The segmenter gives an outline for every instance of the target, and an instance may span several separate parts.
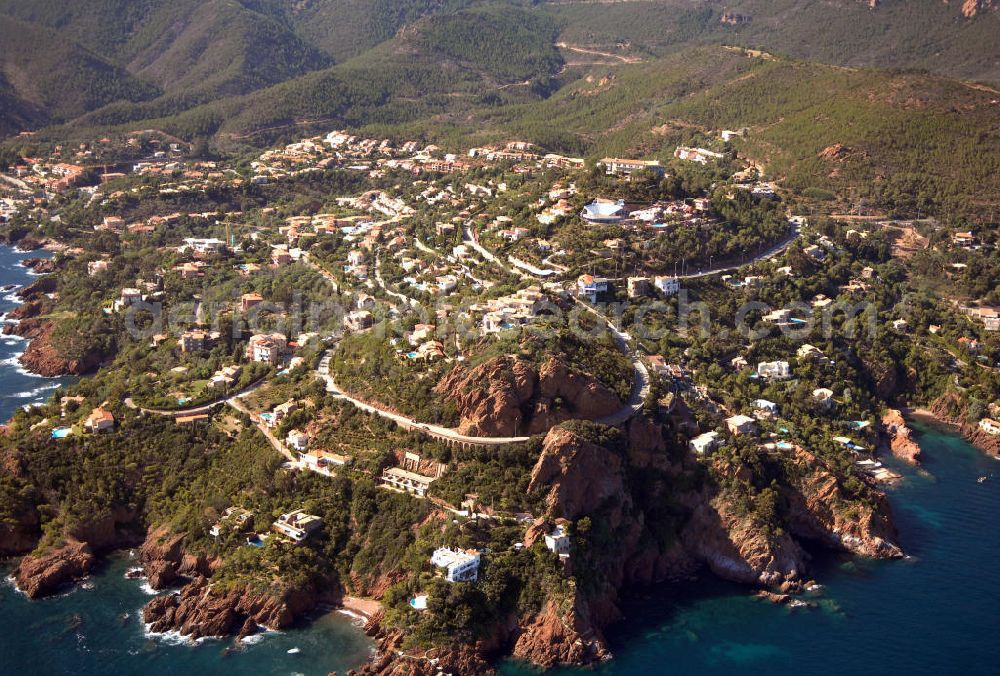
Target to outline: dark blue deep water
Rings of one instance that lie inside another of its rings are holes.
[[[325,675],[334,670],[341,674],[367,660],[373,644],[344,614],[328,613],[317,617],[307,628],[264,633],[250,639],[255,642],[238,644],[232,639],[204,640],[194,644],[175,637],[156,637],[147,635],[141,619],[141,609],[150,599],[142,581],[124,577],[133,562],[123,553],[110,559],[103,569],[80,586],[59,596],[29,602],[6,579],[0,588],[0,674],[8,676],[36,674],[55,675],[122,675],[169,676],[226,674]]]
[[[880,562],[831,556],[815,562],[813,575],[823,586],[822,593],[812,596],[819,606],[814,609],[790,609],[754,599],[743,587],[704,580],[686,587],[673,587],[644,595],[630,603],[627,619],[608,636],[615,659],[597,674],[783,675],[822,674],[1000,674],[1000,462],[985,456],[951,431],[917,424],[925,459],[922,471],[893,467],[906,475],[904,482],[889,491],[902,546],[911,557],[904,561]],[[527,672],[513,665],[503,671],[509,676]]]
[[[46,378],[26,372],[17,361],[28,342],[16,336],[0,335],[0,423],[8,420],[19,407],[44,401],[63,383],[71,380]],[[21,265],[21,261],[27,258],[46,258],[52,255],[44,251],[24,253],[7,246],[0,246],[0,288],[15,285],[22,287],[32,283],[37,277],[33,276],[30,270]],[[18,305],[19,301],[14,295],[15,290],[0,291],[0,316],[8,313]]]
[[[666,586],[633,599],[627,606],[627,619],[608,634],[615,660],[595,671],[600,674],[782,675],[819,674],[1000,674],[1000,479],[1000,462],[990,459],[947,430],[918,425],[925,459],[923,470],[899,468],[906,480],[889,492],[907,561],[879,562],[817,554],[813,575],[823,586],[813,609],[789,609],[756,600],[745,588],[706,578],[683,586]],[[262,635],[255,643],[235,646],[232,640],[212,640],[196,644],[146,635],[139,613],[149,598],[140,581],[123,576],[132,562],[122,553],[81,586],[63,595],[30,602],[0,579],[0,676],[31,674],[141,674],[151,676],[189,674],[341,674],[365,661],[373,645],[342,614],[324,614],[304,628]],[[25,374],[15,362],[25,343],[0,336],[0,420],[6,420],[17,407],[49,397],[60,382]],[[19,263],[27,255],[0,247],[0,285],[30,283],[31,278]],[[0,312],[8,312],[16,303],[5,293],[0,301]],[[510,663],[501,670],[511,676],[529,672]]]

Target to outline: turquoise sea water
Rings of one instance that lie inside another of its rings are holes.
[[[325,675],[334,670],[341,674],[367,660],[372,643],[344,614],[325,612],[304,628],[259,634],[249,643],[237,643],[232,639],[211,639],[193,643],[174,637],[148,637],[141,619],[141,608],[153,597],[144,590],[143,580],[127,579],[124,575],[133,563],[125,553],[111,558],[104,568],[80,586],[60,596],[30,602],[5,580],[0,587],[0,675],[9,676],[34,674],[69,675],[141,674],[145,676],[213,675],[220,674]]]
[[[743,587],[705,579],[690,585],[669,587],[642,595],[629,604],[627,620],[608,634],[615,659],[596,672],[600,674],[782,675],[817,674],[1000,674],[1000,495],[1000,462],[985,456],[950,431],[916,424],[925,454],[924,471],[894,467],[906,475],[904,483],[889,491],[902,545],[911,558],[902,561],[878,562],[819,554],[812,573],[823,586],[821,593],[808,596],[819,605],[815,609],[779,607],[753,598]],[[507,676],[531,672],[513,664],[503,670]]]
[[[696,583],[664,587],[630,600],[626,621],[609,632],[615,660],[595,672],[599,674],[908,674],[1000,674],[1000,575],[1000,536],[994,523],[1000,511],[1000,462],[988,458],[950,432],[919,426],[926,459],[924,472],[901,468],[907,479],[889,494],[909,560],[877,562],[841,557],[821,557],[813,572],[823,591],[810,597],[819,607],[794,610],[758,601],[745,588],[703,578]],[[29,602],[8,583],[0,584],[0,674],[309,674],[343,673],[366,659],[372,644],[343,615],[327,614],[304,628],[263,635],[259,642],[232,650],[233,640],[211,640],[195,645],[145,635],[138,611],[149,598],[138,581],[123,577],[131,562],[122,554],[80,588],[55,598]],[[508,676],[533,672],[509,663],[501,671]]]
[[[71,381],[66,378],[61,379],[45,378],[24,371],[18,362],[18,358],[27,345],[26,341],[16,336],[0,335],[0,422],[7,421],[19,407],[33,403],[45,401],[60,384]],[[3,245],[0,249],[0,288],[10,285],[25,286],[37,279],[29,270],[20,264],[24,258],[48,258],[50,254],[44,251],[25,253]],[[14,295],[15,290],[0,291],[0,315],[10,312],[20,303]]]
[[[704,577],[696,583],[661,587],[632,599],[626,607],[627,619],[608,633],[615,660],[595,672],[599,674],[755,674],[1000,674],[1000,534],[995,523],[1000,515],[1000,463],[983,455],[948,430],[919,426],[925,456],[924,471],[896,467],[907,479],[889,492],[903,547],[912,556],[905,561],[877,562],[818,554],[812,575],[824,585],[815,609],[790,609],[755,600],[745,588]],[[76,590],[50,599],[29,601],[0,579],[0,676],[137,674],[153,676],[187,674],[325,674],[358,666],[370,655],[371,643],[344,615],[324,614],[304,628],[262,635],[254,644],[235,645],[232,640],[212,640],[194,644],[145,634],[139,610],[150,598],[139,581],[123,577],[132,562],[122,553]],[[22,373],[15,362],[25,343],[0,337],[0,420],[6,420],[18,406],[45,399],[59,382]],[[0,246],[0,285],[30,283],[31,278],[19,263],[26,255]],[[531,673],[519,665],[507,664],[501,670],[508,676]],[[16,303],[9,297],[0,299],[0,312],[8,312]]]

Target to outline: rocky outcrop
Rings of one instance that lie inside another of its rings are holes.
[[[156,597],[143,609],[143,617],[150,630],[157,633],[176,632],[193,639],[210,636],[249,635],[264,627],[279,629],[289,627],[299,618],[315,609],[321,599],[315,588],[278,587],[262,590],[247,585],[227,586],[215,585],[206,578],[198,577],[178,593]]]
[[[118,548],[135,545],[142,540],[137,528],[137,514],[125,508],[116,508],[88,519],[79,521],[65,531],[65,544],[40,554],[29,554],[22,559],[14,575],[19,587],[32,598],[49,595],[89,574],[98,554]],[[37,531],[33,528],[21,533],[22,544],[29,541]]]
[[[561,665],[588,665],[610,657],[601,635],[586,621],[590,614],[585,608],[578,607],[583,602],[578,596],[575,605],[567,611],[561,612],[558,604],[550,599],[541,611],[528,622],[521,625],[521,632],[513,647],[512,656],[543,668],[550,668]]]
[[[537,614],[521,618],[513,655],[546,668],[560,663],[586,664],[606,658],[602,628],[622,617],[618,607],[620,590],[630,584],[649,584],[693,569],[694,563],[678,543],[661,548],[646,526],[646,516],[636,501],[635,487],[630,484],[629,473],[638,472],[657,477],[642,489],[640,498],[654,505],[666,500],[669,483],[663,480],[676,470],[667,457],[663,431],[658,425],[638,415],[620,433],[596,425],[573,423],[551,429],[545,438],[541,453],[531,475],[528,491],[545,491],[545,514],[528,532],[525,540],[532,543],[548,530],[546,523],[563,517],[575,522],[585,517],[602,522],[600,531],[613,534],[613,547],[603,540],[591,543],[586,552],[570,553],[573,569],[585,570],[592,583],[586,596],[575,587],[567,595],[549,598]]]
[[[881,420],[882,446],[890,450],[893,455],[912,464],[919,464],[921,453],[920,445],[912,438],[913,432],[907,425],[901,411],[894,409],[887,409]]]
[[[139,550],[138,555],[149,584],[154,590],[160,590],[184,580],[211,576],[221,561],[202,554],[193,554],[185,552],[186,533],[173,533],[168,527],[161,527],[150,531]]]
[[[837,143],[823,149],[818,155],[819,159],[832,160],[842,160],[846,158],[850,151],[850,148],[838,143]]]
[[[994,7],[994,0],[963,0],[961,8],[962,14],[967,18],[971,18],[977,15],[982,10]]]
[[[82,358],[68,358],[60,354],[53,344],[53,334],[55,327],[54,322],[45,322],[35,326],[35,333],[27,348],[20,358],[21,363],[28,371],[47,377],[54,377],[66,375],[82,375],[95,369],[99,364],[102,357],[96,350],[90,350]]]
[[[461,419],[459,430],[466,434],[489,436],[513,436],[543,433],[558,423],[571,419],[600,419],[621,409],[622,404],[618,396],[594,377],[572,370],[561,360],[551,357],[539,367],[524,359],[510,356],[494,358],[470,370],[458,366],[441,381],[435,390],[455,405]]]
[[[38,316],[43,312],[44,306],[43,301],[31,301],[23,303],[7,313],[6,318],[12,320],[16,320],[20,322]]]
[[[19,239],[15,242],[17,250],[23,252],[34,251],[42,248],[46,245],[46,240],[30,236],[26,236]]]
[[[549,488],[546,498],[546,513],[550,516],[573,520],[601,505],[604,501],[613,497],[621,498],[624,493],[621,458],[607,449],[591,442],[565,428],[554,428],[545,437],[542,452],[532,471],[528,491],[534,491],[544,486]]]
[[[404,631],[393,631],[387,632],[379,628],[375,634],[378,641],[378,650],[369,663],[362,667],[359,673],[365,676],[435,676],[446,673],[476,676],[496,673],[484,656],[483,646],[477,645],[458,644],[426,650],[419,649],[410,651],[403,650],[405,635]]]
[[[69,541],[64,546],[39,555],[30,555],[23,558],[13,574],[18,588],[31,598],[37,598],[52,594],[87,576],[92,569],[96,559],[91,547],[85,543],[77,541]]]
[[[789,477],[799,477],[781,486],[781,491],[788,503],[788,526],[794,536],[817,541],[828,547],[872,558],[897,558],[904,554],[896,542],[897,535],[889,504],[882,493],[873,489],[867,490],[863,496],[851,495],[843,486],[840,480],[822,461],[803,449],[796,449],[790,461],[795,467],[789,473]]]
[[[19,291],[17,295],[22,301],[27,302],[35,301],[44,299],[46,295],[57,291],[58,281],[55,276],[47,276],[39,279]]]
[[[38,274],[48,274],[54,272],[57,268],[54,260],[46,258],[29,258],[22,261],[22,265],[27,268]]]
[[[748,584],[778,585],[785,581],[797,579],[805,570],[807,555],[788,533],[774,534],[766,530],[750,516],[737,513],[732,496],[724,492],[698,504],[683,533],[684,546],[697,559],[705,564],[716,576],[733,581]]]
[[[990,435],[979,426],[978,421],[970,421],[967,402],[957,392],[946,392],[931,404],[930,411],[936,421],[957,427],[965,439],[981,450],[995,457],[1000,457],[1000,436]]]

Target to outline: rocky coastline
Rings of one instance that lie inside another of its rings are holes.
[[[69,358],[61,354],[54,342],[53,337],[56,327],[56,322],[44,318],[47,308],[47,294],[53,293],[57,287],[56,277],[50,275],[41,278],[17,292],[22,303],[6,314],[6,319],[11,320],[3,325],[2,334],[18,336],[30,342],[19,358],[19,362],[28,372],[45,377],[57,377],[69,375],[82,375],[93,371],[100,363],[103,356],[91,350],[79,358]],[[24,265],[39,273],[49,274],[57,269],[52,259],[33,258],[23,261]]]
[[[909,410],[908,414],[914,417],[928,420],[929,422],[947,426],[957,430],[965,440],[983,452],[1000,459],[1000,436],[990,435],[980,428],[978,424],[969,422],[966,410],[960,398],[954,393],[946,393],[933,402],[929,408],[917,408]]]
[[[590,580],[550,594],[538,609],[520,616],[498,617],[478,642],[405,650],[403,632],[385,624],[381,612],[368,613],[367,632],[375,637],[380,649],[361,674],[432,674],[443,666],[454,673],[490,673],[496,660],[508,656],[539,667],[595,664],[610,658],[603,630],[622,617],[621,596],[627,590],[690,576],[700,570],[780,596],[797,593],[806,584],[810,561],[802,540],[817,541],[829,548],[875,558],[901,557],[888,504],[877,491],[861,501],[844,487],[840,477],[817,456],[800,448],[781,460],[788,473],[781,485],[781,496],[787,507],[786,530],[776,533],[739,507],[739,497],[727,483],[684,483],[683,476],[703,471],[697,459],[669,444],[670,423],[639,415],[618,431],[579,421],[558,425],[545,434],[527,491],[543,494],[543,511],[524,542],[529,548],[555,520],[600,519],[613,533],[615,546],[573,556],[570,565],[588,573]],[[267,628],[277,629],[292,626],[326,604],[341,605],[343,592],[337,584],[271,582],[263,586],[219,577],[221,561],[189,550],[187,536],[164,527],[139,529],[137,515],[121,510],[67,534],[63,544],[23,557],[14,575],[19,588],[32,598],[54,593],[90,574],[100,555],[115,548],[135,547],[145,577],[153,589],[180,588],[150,600],[142,614],[150,633],[174,632],[194,639],[207,636],[245,636]],[[671,499],[685,516],[673,539],[659,541],[652,530],[659,525],[656,505]],[[0,547],[11,553],[31,548],[31,515],[26,513],[20,534],[0,532]],[[718,476],[742,482],[746,469],[719,456],[710,469]],[[370,581],[363,587],[377,598],[386,586]],[[678,491],[670,487],[674,479],[689,487]],[[657,477],[652,483],[636,482],[642,476]]]
[[[903,412],[897,409],[888,409],[883,415],[880,422],[880,450],[889,451],[892,455],[913,465],[920,465],[921,449],[918,443],[914,438],[912,430],[907,426]]]

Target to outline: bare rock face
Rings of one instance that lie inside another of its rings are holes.
[[[167,527],[161,527],[150,531],[139,550],[139,559],[143,566],[145,575],[151,587],[157,591],[175,584],[186,578],[210,577],[219,562],[209,558],[203,554],[190,554],[185,551],[186,533],[174,533]]]
[[[547,513],[552,516],[574,520],[610,498],[624,495],[621,459],[609,450],[584,439],[563,428],[554,428],[546,436],[541,454],[532,471],[529,492],[544,486],[550,487],[546,500]]]
[[[417,650],[412,654],[402,650],[405,633],[401,631],[387,632],[380,630],[377,634],[379,648],[372,660],[363,666],[358,673],[364,676],[437,676],[443,673],[477,676],[496,673],[484,657],[480,647],[462,644],[435,648],[429,651]]]
[[[912,464],[919,464],[921,453],[920,445],[912,438],[912,431],[907,425],[901,412],[896,409],[888,409],[882,418],[881,423],[886,445],[895,457],[902,459]]]
[[[980,10],[991,8],[994,4],[994,0],[964,0],[961,9],[963,16],[970,19],[980,12]]]
[[[55,377],[65,375],[80,375],[90,372],[100,364],[101,356],[95,353],[89,353],[80,359],[69,359],[61,355],[53,344],[52,336],[55,329],[55,324],[51,322],[45,322],[38,326],[37,332],[20,358],[21,363],[28,371],[47,377]]]
[[[44,301],[47,294],[55,292],[58,287],[58,281],[55,276],[46,276],[21,289],[17,294],[20,299],[25,302]]]
[[[178,593],[154,598],[143,610],[144,622],[150,625],[151,631],[160,633],[174,631],[191,638],[245,634],[252,633],[262,626],[274,629],[287,628],[299,617],[313,610],[319,601],[319,596],[314,589],[285,588],[262,591],[247,587],[217,588],[206,578],[197,578]]]
[[[29,555],[23,558],[13,574],[18,587],[30,598],[37,598],[52,594],[69,585],[87,576],[94,565],[95,557],[89,545],[78,541],[69,541],[62,547],[38,556]]]
[[[180,562],[183,554],[184,534],[172,533],[166,528],[161,527],[150,532],[139,550],[139,560],[143,565],[145,574],[151,587],[156,590],[164,589],[178,580]]]
[[[823,149],[818,155],[819,158],[827,160],[842,160],[846,158],[850,151],[850,148],[838,143],[837,143]]]
[[[873,490],[866,500],[850,496],[838,479],[818,458],[801,449],[797,449],[795,459],[801,479],[795,485],[782,487],[782,492],[789,505],[789,527],[795,535],[819,541],[830,547],[862,556],[877,558],[898,558],[904,554],[895,541],[897,535],[889,505],[882,493]]]
[[[22,261],[23,266],[30,269],[37,274],[48,274],[54,272],[57,268],[54,260],[43,258],[29,258]]]
[[[682,535],[685,547],[696,558],[705,563],[712,572],[721,578],[747,584],[777,585],[787,580],[798,578],[805,571],[807,555],[788,533],[770,535],[749,517],[737,514],[732,507],[729,496],[723,493],[697,506]]]
[[[591,376],[571,370],[566,364],[552,357],[538,368],[525,359],[506,356],[493,359],[470,370],[458,366],[438,384],[436,391],[455,403],[461,418],[459,429],[464,433],[488,436],[515,436],[542,433],[559,423],[572,418],[598,419],[620,410],[622,404],[617,395]]]
[[[603,640],[585,619],[590,614],[584,609],[573,607],[567,612],[561,612],[556,602],[550,599],[541,612],[536,615],[530,623],[522,626],[522,633],[518,636],[513,649],[512,656],[543,668],[550,668],[561,665],[585,665],[594,663],[606,658],[608,653]]]

